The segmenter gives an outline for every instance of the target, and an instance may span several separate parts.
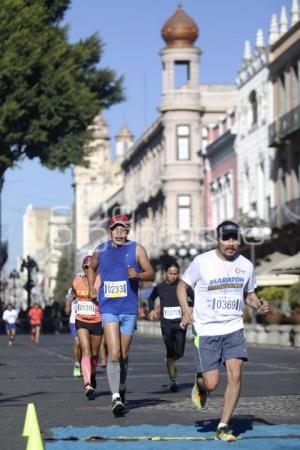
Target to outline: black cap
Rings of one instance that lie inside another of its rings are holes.
[[[217,237],[218,239],[227,240],[231,238],[239,240],[241,240],[241,230],[239,226],[235,222],[229,221],[225,221],[221,223],[220,223],[217,228]]]

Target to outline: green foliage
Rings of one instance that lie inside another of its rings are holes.
[[[285,296],[285,292],[284,288],[275,286],[270,286],[272,287],[265,287],[261,289],[258,293],[259,297],[263,298],[269,303],[274,306],[280,306],[281,303]]]
[[[58,265],[58,270],[56,279],[56,283],[54,291],[54,300],[60,303],[64,303],[66,294],[68,290],[72,285],[72,281],[74,277],[75,269],[75,255],[73,247],[69,246],[70,247],[66,247],[65,251],[63,252]]]
[[[292,308],[300,305],[300,284],[299,282],[289,287],[288,294],[288,300],[290,301]]]
[[[90,136],[87,129],[99,111],[123,100],[122,85],[123,77],[117,78],[115,72],[109,68],[99,69],[98,65],[102,55],[103,45],[99,37],[95,35],[74,44],[68,43],[67,28],[58,26],[71,0],[2,0],[0,12],[0,177],[8,167],[12,167],[23,157],[33,158],[38,157],[43,165],[51,169],[58,168],[62,170],[73,164],[86,165],[87,143]]]

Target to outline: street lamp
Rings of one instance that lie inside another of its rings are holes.
[[[250,257],[251,261],[255,266],[256,258],[256,253],[255,246],[262,245],[265,241],[270,239],[272,234],[272,229],[265,224],[261,219],[257,219],[257,213],[254,209],[249,211],[247,218],[244,220],[245,224],[243,235],[243,241],[250,246]]]
[[[32,278],[32,273],[34,270],[37,271],[39,270],[38,266],[36,262],[33,258],[28,255],[26,259],[22,259],[22,262],[20,270],[22,273],[26,268],[27,272],[27,281],[23,287],[27,292],[27,305],[29,309],[31,305],[31,291],[35,284]]]
[[[16,285],[16,279],[19,279],[20,277],[20,276],[17,270],[15,269],[9,274],[9,278],[12,279],[13,285],[13,290],[14,306],[16,306],[16,296],[17,298],[16,290],[17,286]]]
[[[193,245],[189,244],[180,243],[171,247],[167,250],[167,253],[170,257],[175,258],[179,258],[181,262],[181,269],[185,271],[186,265],[186,261],[191,259],[195,257],[198,253],[198,251]]]

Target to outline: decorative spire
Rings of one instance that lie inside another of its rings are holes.
[[[298,0],[294,0],[292,1],[291,12],[291,26],[295,25],[299,20],[299,7]]]
[[[264,40],[263,31],[260,29],[259,29],[256,34],[256,50],[258,54],[262,53],[265,48],[265,44]]]
[[[252,55],[250,41],[246,40],[245,43],[244,48],[244,52],[243,61],[245,66],[248,66],[252,59]]]
[[[271,45],[275,43],[278,40],[279,36],[278,24],[277,15],[275,14],[273,14],[271,20],[269,32],[269,44]]]
[[[288,22],[286,10],[285,6],[282,6],[281,10],[280,21],[280,37],[288,31]]]

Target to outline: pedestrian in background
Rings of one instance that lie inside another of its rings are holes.
[[[43,314],[43,310],[39,304],[38,303],[34,303],[34,305],[28,310],[27,314],[29,318],[30,322],[31,330],[31,340],[37,344],[39,343],[41,330]]]
[[[91,259],[91,256],[84,256],[82,263],[83,274],[75,276],[72,286],[72,294],[77,300],[77,306],[75,316],[75,324],[81,350],[81,371],[83,376],[84,390],[86,397],[90,398],[94,396],[94,392],[97,384],[96,379],[96,372],[99,356],[99,351],[102,339],[103,333],[102,321],[98,306],[98,300],[96,296],[93,300],[89,297],[89,287],[87,275]],[[92,286],[97,290],[100,284],[99,277],[96,277]]]
[[[160,318],[161,331],[166,349],[166,359],[167,370],[169,377],[169,390],[172,392],[178,392],[178,386],[176,381],[178,372],[177,373],[176,361],[181,358],[184,354],[186,335],[186,329],[180,326],[182,315],[182,311],[177,298],[176,290],[179,280],[179,264],[175,261],[170,261],[165,267],[165,280],[154,287],[148,299],[149,320],[156,320]],[[194,295],[193,291],[189,286],[188,291],[189,305],[193,306]],[[160,298],[160,314],[155,306],[155,299]]]
[[[11,346],[15,338],[16,334],[16,322],[18,318],[18,314],[15,308],[14,309],[11,303],[9,303],[3,313],[2,319],[4,320],[5,324],[5,329],[8,342],[8,345]]]
[[[72,292],[72,287],[67,292],[66,296],[65,305],[65,311],[69,318],[69,327],[71,334],[73,338],[72,353],[74,366],[73,369],[73,377],[82,377],[81,366],[81,349],[79,340],[78,335],[76,330],[75,321],[77,309],[77,299]]]

